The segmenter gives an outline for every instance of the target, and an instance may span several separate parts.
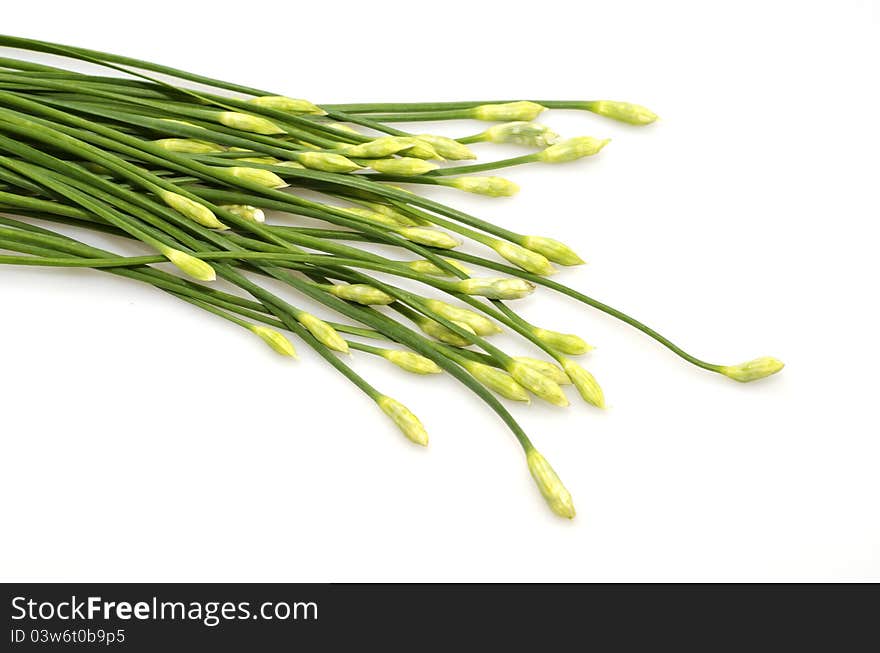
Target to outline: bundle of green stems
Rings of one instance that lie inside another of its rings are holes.
[[[650,124],[657,116],[640,105],[611,101],[484,101],[322,105],[118,55],[10,36],[0,36],[0,46],[51,55],[95,67],[104,74],[88,74],[11,57],[0,57],[0,249],[0,264],[90,268],[148,284],[256,335],[282,356],[296,357],[294,345],[284,331],[302,341],[377,404],[413,443],[428,444],[424,425],[404,406],[375,388],[338,355],[355,351],[382,358],[413,374],[449,373],[485,402],[506,424],[523,449],[531,475],[553,512],[569,519],[576,513],[570,493],[499,398],[527,403],[534,396],[557,406],[569,405],[564,387],[571,384],[585,403],[603,409],[604,395],[594,376],[572,359],[592,349],[581,337],[529,323],[507,304],[542,287],[601,311],[639,330],[695,366],[744,382],[766,377],[783,366],[767,356],[738,365],[717,365],[697,358],[646,325],[615,308],[549,278],[557,265],[574,266],[584,262],[569,246],[551,238],[514,232],[399,186],[440,185],[490,196],[512,196],[518,187],[504,178],[477,174],[528,163],[562,163],[597,154],[609,141],[585,136],[564,140],[535,118],[546,109],[580,109],[633,125]],[[132,257],[101,249],[41,225],[76,226],[137,241],[154,253]],[[388,123],[463,119],[486,121],[487,129],[457,139],[401,130]],[[478,164],[456,163],[476,158],[469,143],[513,143],[534,148],[534,153]],[[314,315],[255,280],[274,279],[327,311],[325,318]],[[488,340],[503,330],[519,335],[532,355],[511,355]],[[322,221],[327,227],[298,227],[294,215]],[[241,293],[221,291],[209,283],[219,276]],[[458,250],[463,240],[478,246],[476,255]],[[398,255],[381,255],[363,245],[381,245]],[[171,262],[181,274],[173,274],[155,265]],[[195,83],[212,91],[192,90]]]

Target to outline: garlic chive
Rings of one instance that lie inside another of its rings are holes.
[[[399,402],[387,396],[381,396],[375,401],[385,414],[389,416],[408,439],[415,443],[426,447],[428,443],[428,436],[426,431],[419,419],[407,408]]]

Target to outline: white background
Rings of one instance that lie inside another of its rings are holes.
[[[566,135],[611,136],[614,142],[597,158],[568,166],[516,168],[505,174],[524,188],[518,198],[500,201],[437,191],[432,195],[519,231],[560,237],[584,254],[590,265],[559,274],[561,280],[635,314],[696,354],[729,364],[770,353],[789,364],[781,375],[747,387],[691,367],[634,330],[546,290],[516,306],[542,326],[578,332],[599,347],[584,362],[603,384],[610,404],[606,414],[577,403],[565,411],[538,405],[513,410],[573,493],[579,516],[570,524],[548,512],[531,481],[515,441],[487,408],[449,378],[412,378],[383,362],[355,356],[355,368],[417,412],[433,436],[428,451],[409,445],[373,404],[300,344],[300,362],[281,360],[248,334],[150,288],[87,270],[0,269],[0,578],[36,580],[301,581],[880,580],[877,288],[880,8],[870,1],[691,3],[263,2],[168,3],[17,2],[3,8],[2,31],[132,55],[320,102],[528,97],[625,99],[650,105],[663,120],[639,130],[580,113],[554,111],[541,118]],[[479,148],[485,157],[513,155],[517,150]],[[437,126],[460,136],[477,124]]]

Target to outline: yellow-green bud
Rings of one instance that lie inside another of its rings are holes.
[[[568,375],[559,367],[553,363],[545,360],[522,356],[516,356],[514,360],[527,366],[532,368],[548,377],[559,385],[570,385],[572,382]]]
[[[466,324],[478,335],[485,336],[500,333],[501,329],[496,323],[482,315],[474,311],[454,306],[440,300],[430,299],[425,302],[428,308],[442,317],[456,322]]]
[[[297,358],[297,354],[293,345],[286,337],[276,330],[263,326],[253,325],[249,327],[252,332],[264,340],[274,351],[283,356]]]
[[[583,399],[585,401],[599,408],[605,408],[605,404],[604,393],[592,374],[573,361],[566,359],[561,359],[561,363],[566,373]]]
[[[610,142],[610,139],[598,139],[587,136],[572,138],[551,146],[536,154],[537,159],[546,163],[560,163],[573,161],[585,157],[594,155],[603,149],[606,144]]]
[[[216,274],[213,268],[209,264],[186,253],[170,247],[162,247],[159,251],[164,256],[173,264],[185,274],[195,279],[203,281],[214,281],[216,278]]]
[[[229,175],[240,180],[260,185],[261,186],[275,189],[287,187],[289,185],[283,179],[271,171],[258,168],[245,167],[239,166],[214,169],[223,170]]]
[[[171,152],[193,154],[203,154],[220,152],[225,151],[224,147],[217,144],[195,139],[175,138],[167,138],[152,141],[154,145]]]
[[[457,291],[467,294],[484,296],[492,299],[509,300],[522,298],[532,293],[535,289],[535,285],[525,280],[517,278],[471,278],[457,282]]]
[[[772,357],[762,357],[734,366],[724,366],[719,370],[723,375],[740,382],[749,382],[767,377],[776,373],[783,369],[784,363],[777,359]]]
[[[306,167],[311,169],[334,173],[342,173],[362,169],[359,165],[342,155],[329,152],[306,152],[296,155],[297,161]]]
[[[176,211],[205,227],[213,229],[227,229],[228,227],[220,222],[211,210],[199,202],[174,192],[164,190],[157,191],[157,193],[164,203]]]
[[[259,223],[265,223],[265,213],[260,209],[256,207],[248,205],[222,205],[219,207],[243,219]]]
[[[568,519],[574,519],[576,512],[571,495],[564,486],[556,473],[547,460],[536,449],[530,449],[527,454],[527,462],[529,470],[542,495],[554,513]]]
[[[431,145],[437,154],[441,157],[450,160],[468,160],[477,158],[475,154],[465,145],[453,139],[447,137],[428,134],[421,134],[416,138]]]
[[[539,123],[517,121],[492,126],[480,135],[481,139],[490,142],[500,144],[507,143],[535,147],[545,148],[557,142],[559,135],[554,132],[547,126]]]
[[[559,352],[568,355],[581,355],[586,353],[594,348],[576,335],[563,333],[536,327],[533,330],[533,334],[545,344]]]
[[[278,159],[273,157],[244,157],[235,160],[238,162],[243,162],[260,164],[265,165],[277,165],[282,162]]]
[[[409,268],[417,272],[434,276],[449,277],[453,275],[440,268],[430,261],[426,260],[417,260],[405,263]],[[471,274],[471,270],[459,262],[448,258],[442,259],[468,276]]]
[[[428,227],[415,226],[413,227],[401,227],[395,231],[406,239],[416,243],[438,248],[449,249],[453,249],[461,243],[451,235],[441,230]]]
[[[482,384],[504,397],[512,400],[530,403],[529,393],[509,374],[492,366],[469,360],[462,360],[461,365]]]
[[[422,318],[417,321],[417,324],[422,331],[428,335],[444,343],[457,347],[466,347],[472,344],[471,340],[461,336],[434,320],[427,318]],[[471,327],[463,323],[455,322],[457,326],[466,332],[476,335]]]
[[[343,148],[345,156],[360,158],[384,158],[411,147],[415,144],[415,140],[411,137],[389,136],[384,136],[365,143],[354,145],[347,145]]]
[[[402,155],[426,160],[428,159],[443,160],[443,157],[438,154],[431,144],[414,137],[412,146],[400,152]]]
[[[437,165],[417,158],[407,157],[378,159],[369,162],[369,167],[380,173],[387,174],[407,176],[415,176],[424,174],[437,168]]]
[[[516,102],[480,105],[471,110],[472,117],[479,120],[490,121],[530,121],[537,117],[540,113],[546,110],[546,108],[536,103],[528,101],[519,101]]]
[[[217,121],[225,126],[247,132],[265,135],[275,135],[287,133],[284,129],[266,118],[239,112],[227,111],[218,113]]]
[[[322,320],[308,313],[302,312],[297,317],[297,321],[304,327],[320,342],[332,350],[344,353],[349,353],[349,348],[347,343],[334,328]]]
[[[415,443],[426,447],[428,443],[428,435],[422,424],[414,414],[402,404],[391,398],[386,396],[382,396],[377,399],[377,403],[384,413],[391,418],[407,438]]]
[[[530,250],[541,254],[551,261],[563,265],[570,266],[583,264],[584,262],[571,248],[559,241],[550,238],[538,236],[526,236],[523,241],[523,246]]]
[[[606,117],[633,125],[647,125],[657,120],[658,116],[647,108],[641,105],[624,102],[602,100],[586,102],[587,110]]]
[[[418,222],[394,208],[377,202],[372,202],[364,201],[360,203],[367,205],[372,210],[396,221],[401,226],[415,226],[419,224],[426,224],[423,222]]]
[[[401,227],[399,221],[394,218],[378,212],[362,207],[346,207],[339,210],[369,221],[375,224],[385,226],[391,228],[397,228]]]
[[[412,373],[424,375],[442,373],[443,370],[432,360],[415,352],[400,350],[386,350],[382,351],[381,355],[394,364],[403,369]]]
[[[513,182],[502,177],[494,176],[468,176],[466,177],[456,177],[452,179],[441,181],[442,185],[456,188],[468,192],[493,197],[507,197],[512,196],[519,192],[519,186]]]
[[[340,284],[329,287],[328,291],[339,298],[365,305],[386,305],[393,302],[394,298],[382,291],[366,284]]]
[[[250,99],[248,102],[257,106],[274,110],[295,113],[302,113],[320,115],[326,115],[326,112],[307,100],[291,98],[283,96],[261,96]]]
[[[282,167],[287,167],[297,169],[305,169],[305,166],[300,163],[296,161],[280,161],[282,162],[275,164]]]
[[[540,398],[556,406],[564,407],[570,405],[560,385],[544,374],[521,362],[512,359],[507,366],[507,371],[512,375],[514,379],[531,392]]]
[[[523,269],[534,274],[543,275],[550,275],[555,274],[556,270],[547,258],[541,254],[511,242],[500,240],[495,240],[489,246],[506,260]]]

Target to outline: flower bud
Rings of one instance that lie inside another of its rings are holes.
[[[453,275],[435,265],[433,262],[426,260],[417,260],[406,263],[407,267],[419,273],[435,276],[448,277]],[[459,262],[452,259],[444,258],[445,261],[465,274],[470,275],[471,270]]]
[[[556,406],[563,407],[570,405],[560,385],[544,374],[521,362],[512,359],[506,370],[512,375],[514,379],[531,392],[540,398]]]
[[[420,244],[433,247],[447,249],[453,249],[461,243],[451,235],[441,230],[428,227],[415,226],[397,228],[396,232],[408,240]]]
[[[444,160],[436,151],[431,144],[414,137],[414,144],[405,150],[401,151],[401,155],[427,160],[427,159]]]
[[[164,256],[173,264],[185,274],[195,279],[203,281],[213,281],[217,278],[214,270],[208,263],[179,250],[169,247],[162,247],[159,251]]]
[[[734,366],[724,366],[719,371],[724,375],[730,378],[743,383],[761,379],[774,374],[783,369],[784,363],[777,359],[770,357],[762,357]]]
[[[271,121],[262,117],[249,114],[231,111],[227,111],[218,113],[217,121],[225,126],[242,131],[264,135],[274,135],[287,133],[286,131]]]
[[[610,139],[598,139],[587,136],[572,138],[551,146],[534,155],[539,160],[546,163],[560,163],[572,161],[585,157],[597,154],[606,144],[610,142]]]
[[[326,115],[326,112],[307,100],[291,98],[283,96],[258,96],[247,101],[257,106],[274,110],[292,113],[300,113],[320,115]]]
[[[480,135],[481,139],[490,142],[500,144],[507,143],[534,147],[545,148],[557,142],[559,136],[548,127],[540,123],[517,121],[492,126]]]
[[[296,161],[286,161],[282,161],[274,165],[282,167],[286,167],[296,169],[305,169],[305,166],[300,163]]]
[[[594,348],[579,337],[575,335],[562,333],[541,328],[535,327],[532,333],[545,344],[559,352],[568,355],[581,355],[586,353]]]
[[[559,367],[553,363],[545,360],[522,356],[515,356],[514,360],[527,366],[532,368],[548,377],[559,385],[570,385],[572,382],[568,375]]]
[[[444,343],[457,347],[466,347],[472,344],[471,340],[465,338],[454,332],[438,322],[429,318],[419,318],[417,324],[422,331],[428,335]],[[455,322],[461,329],[469,333],[476,335],[471,327],[463,323]]]
[[[461,363],[464,368],[481,383],[495,392],[506,398],[521,402],[530,403],[530,397],[527,391],[509,374],[492,366],[469,360],[462,360]]]
[[[494,240],[489,246],[505,259],[517,266],[531,273],[544,276],[554,274],[556,270],[547,258],[541,254],[511,242],[500,240]]]
[[[349,353],[349,348],[347,343],[334,328],[322,320],[308,313],[302,312],[297,317],[297,321],[304,327],[321,343],[332,350],[344,353]]]
[[[297,161],[306,167],[311,169],[334,173],[343,173],[361,169],[360,166],[342,155],[329,152],[306,152],[296,155]]]
[[[541,493],[553,512],[561,517],[572,519],[576,514],[571,495],[564,486],[556,473],[546,459],[536,449],[530,449],[527,454],[527,463],[530,472]]]
[[[222,205],[219,207],[243,219],[259,223],[265,223],[265,215],[263,211],[256,207],[248,205]]]
[[[605,404],[604,393],[592,374],[573,361],[566,359],[561,359],[561,363],[566,373],[583,399],[585,401],[599,408],[605,408]]]
[[[487,121],[530,121],[537,117],[540,113],[546,110],[546,108],[536,103],[528,101],[519,101],[517,102],[490,104],[482,105],[475,107],[471,110],[471,116],[476,119]]]
[[[381,356],[403,369],[412,373],[424,375],[442,373],[443,370],[433,361],[426,357],[414,352],[402,350],[389,350],[387,349],[382,351]]]
[[[384,136],[365,143],[344,146],[343,151],[346,156],[358,158],[384,158],[411,147],[415,144],[415,140],[411,137],[389,136]]]
[[[269,188],[277,189],[289,186],[283,179],[271,171],[258,168],[245,167],[239,166],[233,166],[224,168],[215,168],[215,170],[223,170],[227,174],[237,179]]]
[[[380,225],[394,229],[401,227],[401,224],[394,218],[385,215],[376,211],[362,207],[346,207],[339,209],[354,216],[367,220],[375,224]]]
[[[374,211],[394,220],[401,226],[414,226],[428,224],[424,221],[419,222],[390,206],[377,202],[362,201],[361,203],[364,204]]]
[[[379,173],[406,176],[415,176],[424,174],[437,168],[437,165],[417,158],[407,157],[391,158],[371,160],[368,166]]]
[[[417,136],[418,139],[431,145],[437,154],[444,159],[453,160],[462,160],[477,159],[476,155],[465,145],[453,139],[447,137],[428,134],[422,134]]]
[[[457,282],[457,290],[465,294],[478,295],[494,299],[509,300],[522,298],[532,293],[535,289],[535,285],[525,280],[517,278],[471,278]]]
[[[365,305],[386,305],[393,302],[394,298],[382,291],[366,284],[338,284],[330,287],[328,291],[339,298]]]
[[[441,181],[442,185],[456,188],[468,192],[493,197],[507,197],[512,196],[519,192],[519,186],[513,182],[502,177],[494,176],[465,176]]]
[[[237,162],[245,163],[252,163],[264,165],[277,165],[281,163],[281,160],[273,157],[244,157],[236,159]]]
[[[657,120],[658,116],[644,106],[630,103],[605,100],[586,102],[587,110],[606,117],[633,125],[647,125]]]
[[[523,246],[530,250],[541,254],[551,261],[563,265],[570,266],[583,264],[584,262],[572,249],[563,243],[553,239],[539,236],[526,236],[523,241]]]
[[[454,306],[440,300],[432,299],[428,299],[425,303],[428,308],[443,318],[468,325],[478,335],[485,336],[500,333],[501,329],[496,323],[482,315],[474,311]]]
[[[250,330],[261,338],[275,351],[283,356],[297,358],[297,354],[293,345],[286,337],[276,330],[263,326],[251,325]]]
[[[217,144],[195,139],[173,138],[168,138],[151,141],[153,144],[158,146],[167,151],[178,153],[193,154],[206,154],[226,151],[224,147]]]
[[[428,436],[422,424],[414,414],[402,404],[391,398],[386,396],[382,396],[378,398],[377,403],[383,412],[391,418],[406,437],[415,443],[426,447],[428,443]]]
[[[207,228],[216,229],[227,229],[228,227],[221,223],[210,209],[206,206],[196,201],[177,193],[165,190],[157,191],[157,193],[164,203],[179,213],[191,219],[197,223]]]

